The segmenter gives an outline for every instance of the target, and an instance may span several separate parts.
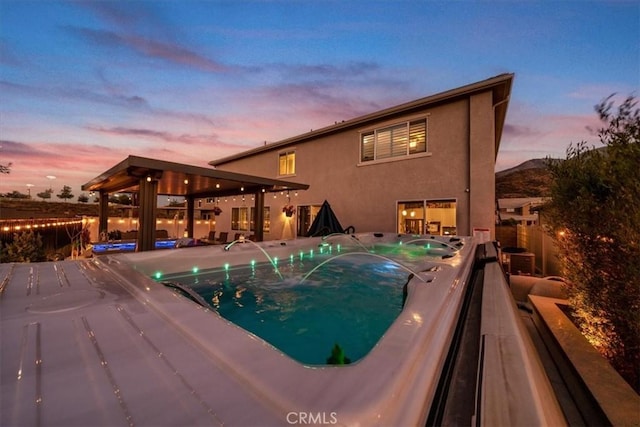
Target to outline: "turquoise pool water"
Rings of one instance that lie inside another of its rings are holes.
[[[403,300],[403,288],[413,268],[427,259],[441,259],[455,252],[452,248],[433,242],[417,242],[409,245],[390,244],[376,245],[366,248],[341,248],[338,244],[315,248],[315,252],[293,253],[287,258],[258,264],[254,261],[243,266],[228,266],[214,270],[189,272],[156,277],[156,280],[177,282],[194,290],[223,317],[261,338],[299,362],[311,365],[325,365],[334,345],[338,343],[352,363],[364,357],[374,347],[402,310]]]

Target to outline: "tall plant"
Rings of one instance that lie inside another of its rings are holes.
[[[5,245],[2,249],[2,253],[0,257],[1,262],[37,262],[46,260],[41,235],[39,234],[35,234],[32,229],[21,233],[14,233],[14,238],[12,242]]]
[[[605,147],[601,149],[588,148],[585,142],[568,146],[566,160],[561,162],[547,161],[552,176],[551,199],[544,208],[552,233],[558,244],[565,275],[570,283],[568,287],[573,314],[586,337],[612,364],[636,390],[640,391],[640,111],[635,98],[630,96],[623,101],[616,110],[611,96],[595,107],[604,126],[596,132]]]

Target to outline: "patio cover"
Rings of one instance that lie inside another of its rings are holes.
[[[291,190],[307,190],[308,185],[208,168],[135,156],[130,156],[82,186],[82,190],[100,192],[100,232],[107,229],[108,193],[126,192],[139,193],[140,227],[138,234],[138,250],[152,250],[155,246],[155,213],[158,195],[183,196],[187,201],[188,233],[191,238],[193,233],[194,202],[196,198],[220,197],[244,194],[255,194],[256,214],[255,222],[256,226],[255,235],[258,240],[262,240],[262,231],[264,199],[264,193]]]
[[[309,237],[332,234],[333,233],[341,233],[345,232],[331,208],[329,203],[325,199],[314,221],[310,227],[308,233],[307,233]]]

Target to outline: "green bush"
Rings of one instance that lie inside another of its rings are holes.
[[[613,112],[613,103],[610,97],[595,108],[605,127],[598,130],[598,135],[605,148],[589,149],[584,142],[568,148],[566,160],[559,162],[547,161],[553,178],[550,201],[544,207],[553,237],[557,241],[565,275],[570,283],[568,288],[573,315],[586,337],[611,363],[636,390],[640,390],[640,112],[634,97],[629,97]]]
[[[41,236],[40,234],[35,234],[32,229],[21,233],[14,233],[14,238],[12,242],[5,244],[0,257],[0,262],[34,262],[45,261],[46,259]]]

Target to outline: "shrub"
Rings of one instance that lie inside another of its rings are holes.
[[[13,242],[5,244],[5,245],[2,251],[1,262],[37,262],[46,260],[41,235],[33,233],[33,230],[29,230],[21,233],[14,233],[14,237]]]
[[[640,390],[640,152],[640,112],[634,97],[629,97],[612,113],[613,103],[610,97],[595,107],[604,125],[597,133],[605,147],[601,149],[589,149],[584,142],[567,148],[567,158],[562,162],[547,162],[553,178],[550,201],[545,208],[552,234],[558,245],[565,276],[570,282],[568,289],[573,315],[582,331],[589,340],[636,390]]]

